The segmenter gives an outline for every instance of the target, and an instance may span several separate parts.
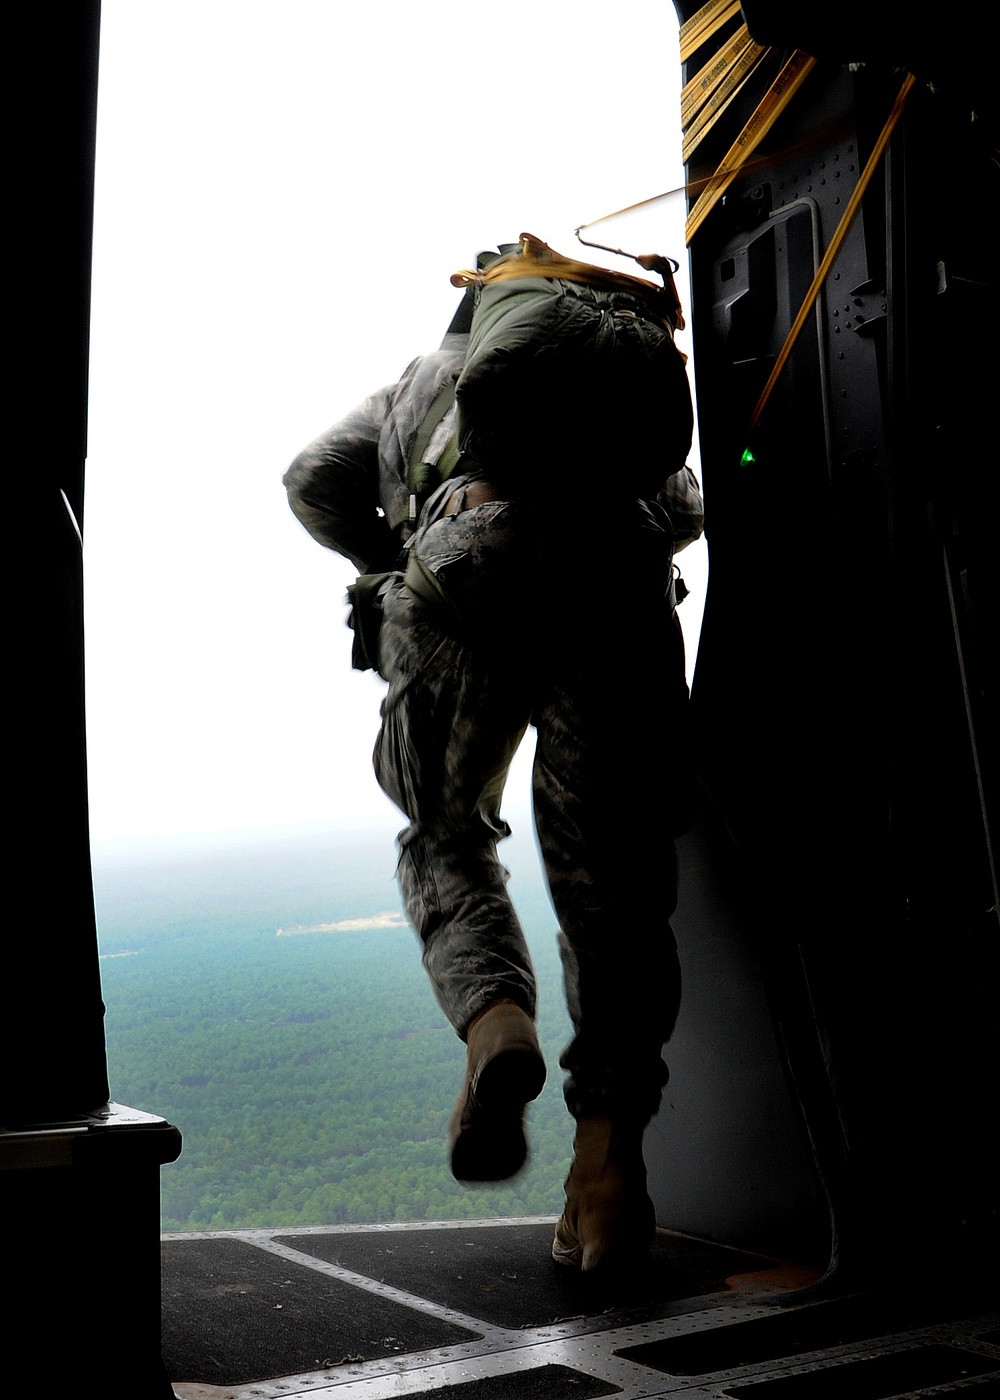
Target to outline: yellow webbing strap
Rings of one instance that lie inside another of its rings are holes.
[[[729,20],[740,12],[739,0],[709,0],[706,4],[680,26],[679,34],[681,62],[685,62],[701,45]]]
[[[748,432],[756,428],[776,382],[789,358],[796,341],[815,303],[817,297],[852,223],[871,178],[880,162],[915,81],[913,75],[907,74],[892,109],[867,161],[821,261],[812,283],[794,320],[751,417]]]
[[[817,60],[797,49],[784,66],[732,145],[689,213],[685,231],[688,245],[731,182],[739,175],[743,164],[776,123],[816,64]]]
[[[486,286],[496,282],[524,278],[544,278],[576,282],[608,291],[624,291],[643,299],[657,316],[675,329],[683,327],[683,319],[669,268],[664,274],[664,287],[629,274],[577,261],[560,254],[532,234],[521,233],[521,251],[499,258],[482,270],[463,269],[453,274],[450,280],[455,287]],[[662,260],[650,256],[642,259],[640,265],[659,268]]]
[[[717,56],[724,66],[710,65],[712,70],[705,82],[692,91],[686,106],[682,97],[681,125],[684,136],[682,147],[682,158],[687,164],[695,150],[769,50],[750,39],[745,26]]]
[[[742,25],[727,42],[684,86],[681,92],[680,113],[682,130],[688,129],[694,117],[725,78],[732,65],[737,62],[744,49],[753,42],[746,25]]]

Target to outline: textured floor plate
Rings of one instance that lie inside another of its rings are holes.
[[[602,1284],[551,1262],[551,1224],[407,1230],[384,1235],[375,1233],[286,1235],[278,1237],[287,1245],[325,1261],[381,1281],[501,1327],[521,1329],[544,1327],[567,1317],[641,1311],[644,1316],[653,1316],[676,1301],[724,1290],[726,1277],[762,1268],[759,1257],[661,1232],[647,1268]]]

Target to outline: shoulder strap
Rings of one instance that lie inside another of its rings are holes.
[[[408,515],[404,521],[390,522],[395,528],[408,522],[412,529],[423,502],[435,487],[453,473],[460,455],[454,433],[450,436],[436,463],[428,463],[424,459],[435,430],[454,403],[456,383],[459,374],[456,370],[444,383],[433,400],[418,429],[409,458],[407,483],[409,495]]]

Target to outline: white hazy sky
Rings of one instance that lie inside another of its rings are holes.
[[[369,0],[364,7],[328,0],[104,0],[101,45],[85,553],[90,788],[94,840],[384,816],[388,808],[369,769],[382,684],[351,669],[343,599],[351,566],[311,541],[288,511],[280,476],[298,449],[377,386],[395,379],[412,356],[438,345],[459,297],[448,278],[480,249],[531,231],[565,252],[631,269],[634,265],[579,249],[576,226],[680,184],[677,26],[670,0],[637,0],[627,9],[539,0],[524,15],[447,0]],[[677,195],[588,235],[633,250],[684,255],[682,197]],[[693,593],[681,612],[692,649],[704,594],[705,550],[697,545],[680,558]],[[526,754],[507,789],[514,814],[526,803]]]

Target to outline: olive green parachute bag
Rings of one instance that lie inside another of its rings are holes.
[[[673,342],[674,330],[684,326],[668,260],[659,257],[637,258],[642,267],[659,272],[664,285],[563,257],[532,235],[522,234],[519,248],[493,260],[487,267],[453,274],[452,285],[474,288],[475,304],[464,367],[456,383],[456,440],[463,462],[472,462],[513,498],[523,492],[585,495],[599,502],[614,497],[653,498],[670,475],[684,466],[691,442],[693,415],[684,357]]]

